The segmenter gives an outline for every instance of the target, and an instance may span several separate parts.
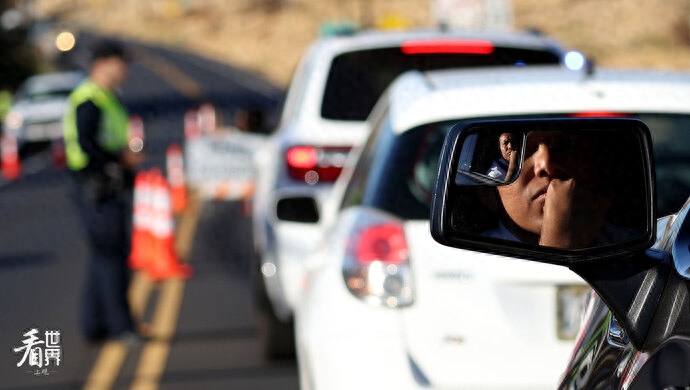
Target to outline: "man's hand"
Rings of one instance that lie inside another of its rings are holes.
[[[142,151],[135,152],[128,148],[124,148],[120,156],[120,161],[123,166],[130,171],[134,171],[142,164],[146,154]]]
[[[566,249],[579,249],[588,247],[600,231],[604,221],[605,216],[611,205],[611,200],[600,196],[583,186],[578,186],[573,178],[566,180],[555,179],[550,182],[545,201],[543,219],[540,238],[540,245]]]
[[[506,172],[506,175],[504,179],[505,182],[509,182],[512,178],[513,175],[517,168],[517,162],[518,152],[514,150],[513,149],[510,155],[509,166]]]

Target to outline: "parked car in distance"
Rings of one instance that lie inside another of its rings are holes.
[[[265,354],[269,359],[294,355],[293,310],[300,292],[304,258],[314,249],[321,232],[316,224],[297,222],[293,219],[315,221],[319,219],[308,203],[282,202],[284,196],[328,197],[334,181],[338,178],[345,160],[351,148],[361,144],[369,132],[365,122],[377,100],[392,80],[405,71],[500,66],[528,67],[542,64],[563,65],[567,51],[559,43],[550,38],[527,32],[461,32],[429,30],[399,32],[365,31],[342,36],[330,36],[319,39],[305,52],[292,80],[283,109],[279,126],[270,139],[259,160],[259,178],[255,195],[253,228],[256,257],[253,268],[258,323]]]
[[[62,118],[68,96],[74,88],[79,85],[86,75],[83,71],[66,71],[41,74],[32,76],[25,80],[18,88],[15,94],[12,105],[3,124],[3,133],[12,132],[16,137],[19,149],[22,154],[29,148],[40,148],[62,138]]]
[[[332,197],[323,202],[316,198],[309,199],[321,216],[318,224],[327,234],[306,262],[303,294],[295,316],[300,383],[303,389],[376,388],[489,388],[552,389],[559,385],[575,345],[585,345],[579,332],[584,303],[591,292],[582,277],[564,267],[508,258],[509,250],[491,254],[449,249],[432,241],[429,220],[439,157],[448,132],[459,122],[488,118],[508,119],[539,117],[555,118],[622,117],[643,118],[650,126],[655,149],[659,213],[675,212],[690,194],[689,161],[686,151],[690,145],[690,134],[685,131],[690,119],[690,78],[685,74],[599,70],[590,73],[546,66],[518,70],[511,68],[409,72],[396,79],[367,120],[373,131],[363,147],[355,149],[333,189]],[[490,142],[483,142],[492,153],[475,166],[479,179],[498,184],[489,174],[492,163],[500,157],[498,135]],[[488,241],[481,249],[490,253]],[[294,201],[308,203],[300,195]],[[633,147],[629,156],[641,151]]]

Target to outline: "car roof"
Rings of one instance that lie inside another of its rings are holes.
[[[281,120],[286,123],[298,118],[323,122],[320,112],[324,90],[333,59],[341,54],[365,50],[389,48],[398,48],[408,41],[423,40],[437,40],[488,41],[495,47],[549,52],[562,60],[566,52],[565,47],[553,38],[532,32],[515,30],[497,31],[444,30],[443,29],[413,29],[401,31],[373,30],[363,30],[351,34],[320,37],[309,46],[302,57],[289,89]]]
[[[575,71],[559,66],[508,67],[421,72],[413,71],[403,74],[394,81],[382,98],[381,104],[387,104],[394,131],[401,132],[428,123],[455,119],[515,115],[528,115],[591,112],[616,112],[636,114],[647,113],[690,113],[690,73],[647,70],[596,69],[590,75],[586,70]]]
[[[81,71],[65,71],[63,72],[56,72],[33,75],[26,79],[24,83],[24,87],[32,87],[39,84],[43,89],[51,89],[72,88],[79,84],[87,75]]]
[[[404,31],[364,30],[352,34],[321,37],[313,43],[314,50],[331,52],[333,56],[349,51],[399,46],[403,43],[410,40],[451,39],[474,40],[487,40],[498,46],[522,48],[545,49],[560,53],[565,51],[564,46],[553,38],[529,31],[510,30],[504,31],[442,30],[438,29],[413,29]]]

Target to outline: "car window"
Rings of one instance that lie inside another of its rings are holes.
[[[53,98],[67,98],[73,89],[77,86],[81,79],[70,75],[65,75],[64,77],[54,78],[41,76],[28,79],[23,85],[19,87],[15,96],[15,100],[28,100],[35,101]]]
[[[322,103],[321,112],[322,118],[337,120],[364,121],[380,96],[390,83],[399,75],[410,70],[418,70],[422,71],[466,67],[539,64],[558,64],[560,60],[559,56],[552,52],[543,50],[532,50],[513,48],[495,48],[491,54],[451,54],[443,53],[421,54],[404,54],[398,47],[392,48],[365,50],[345,53],[335,57],[332,62],[327,80]]]
[[[386,211],[403,219],[429,219],[430,204],[440,152],[445,135],[451,126],[458,121],[435,123],[410,130],[397,136],[392,132],[387,119],[374,131],[364,147],[345,194],[343,207],[358,205],[370,206]],[[661,114],[636,115],[648,125],[652,133],[657,185],[657,213],[660,217],[677,212],[690,195],[690,156],[687,152],[690,148],[690,116]]]
[[[364,148],[345,193],[343,207],[358,205],[372,206],[395,215],[403,219],[429,219],[430,204],[441,147],[448,131],[456,121],[434,123],[410,130],[400,135],[394,134],[388,121],[384,121],[379,129],[375,129]]]
[[[346,187],[341,206],[343,208],[362,204],[365,189],[372,170],[372,165],[377,151],[385,151],[390,143],[394,141],[390,128],[390,124],[388,115],[384,115],[377,125],[374,126],[370,135],[366,143],[362,146],[362,150]]]
[[[648,125],[652,134],[657,187],[657,210],[659,218],[678,211],[690,195],[690,152],[690,116],[680,115],[645,114],[637,116]]]
[[[25,99],[34,100],[34,101],[46,99],[59,97],[63,98],[67,98],[73,89],[36,89],[38,90],[30,91],[25,97]]]

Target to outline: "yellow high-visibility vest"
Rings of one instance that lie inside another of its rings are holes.
[[[128,139],[128,115],[125,109],[111,92],[99,86],[92,81],[87,79],[72,92],[69,97],[63,119],[63,131],[65,147],[66,162],[68,167],[73,170],[80,170],[86,167],[89,162],[88,156],[79,145],[76,121],[76,110],[79,105],[90,100],[100,109],[101,115],[97,138],[99,144],[105,151],[116,153],[126,147]]]

